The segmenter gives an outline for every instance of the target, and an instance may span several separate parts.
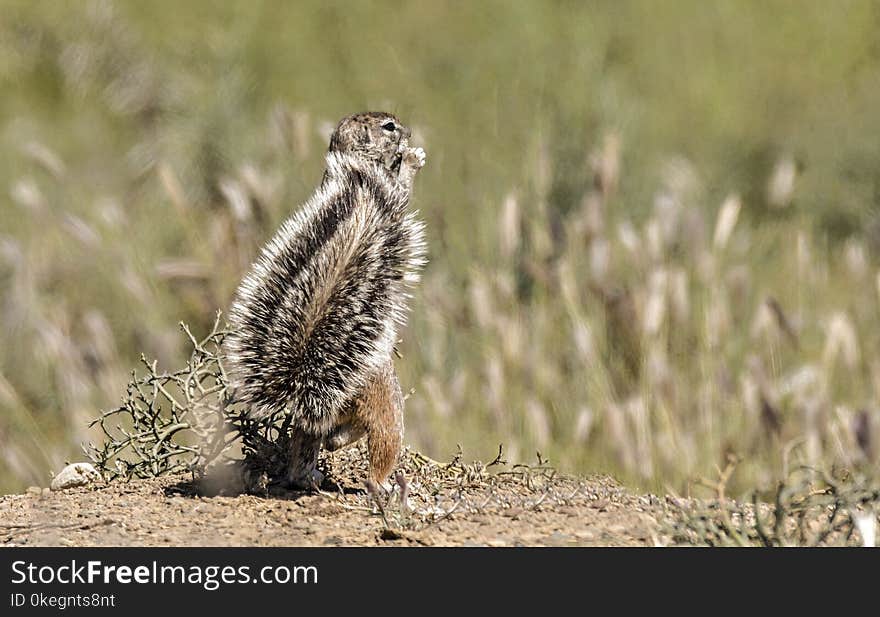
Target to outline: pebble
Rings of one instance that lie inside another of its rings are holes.
[[[75,463],[67,466],[53,478],[50,486],[53,491],[57,491],[86,485],[95,481],[99,481],[103,478],[90,463]]]

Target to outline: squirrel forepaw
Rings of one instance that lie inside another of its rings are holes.
[[[426,161],[426,154],[423,148],[419,147],[415,148],[408,148],[403,154],[403,162],[407,165],[418,169],[424,166]]]

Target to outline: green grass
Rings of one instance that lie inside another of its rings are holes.
[[[408,441],[439,459],[461,445],[474,457],[492,456],[499,441],[526,460],[536,448],[567,471],[608,471],[645,487],[687,489],[691,478],[710,473],[732,450],[745,457],[733,482],[748,486],[772,481],[791,458],[848,464],[861,457],[877,461],[877,446],[861,448],[854,428],[863,411],[874,436],[878,433],[877,212],[880,190],[880,49],[875,42],[880,10],[870,2],[692,2],[529,2],[431,3],[24,2],[6,0],[0,24],[0,285],[0,489],[42,482],[89,437],[86,421],[117,402],[141,352],[172,368],[185,360],[178,320],[204,333],[218,307],[224,307],[257,248],[313,189],[320,175],[327,128],[353,110],[388,108],[412,125],[429,155],[413,199],[428,224],[431,262],[417,295],[398,366],[405,388],[416,388],[408,403]],[[720,205],[731,193],[741,196],[742,209],[726,247],[712,243]],[[787,164],[797,173],[785,207],[772,206],[767,182]],[[797,337],[794,344],[763,304],[774,297]],[[238,218],[228,202],[229,189],[248,195],[249,214]]]

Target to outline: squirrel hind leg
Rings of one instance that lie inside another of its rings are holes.
[[[294,430],[290,443],[290,460],[287,481],[292,488],[303,489],[319,488],[323,480],[323,474],[316,468],[322,439],[300,430]]]
[[[370,475],[372,480],[378,484],[383,484],[398,462],[403,441],[403,399],[398,381],[390,362],[378,374],[368,385],[357,401],[355,413],[358,420],[364,425],[367,434]]]

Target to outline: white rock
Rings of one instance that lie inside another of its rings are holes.
[[[53,478],[50,486],[53,491],[63,490],[74,487],[83,486],[95,481],[101,481],[102,477],[96,469],[89,463],[75,463],[67,466]]]

